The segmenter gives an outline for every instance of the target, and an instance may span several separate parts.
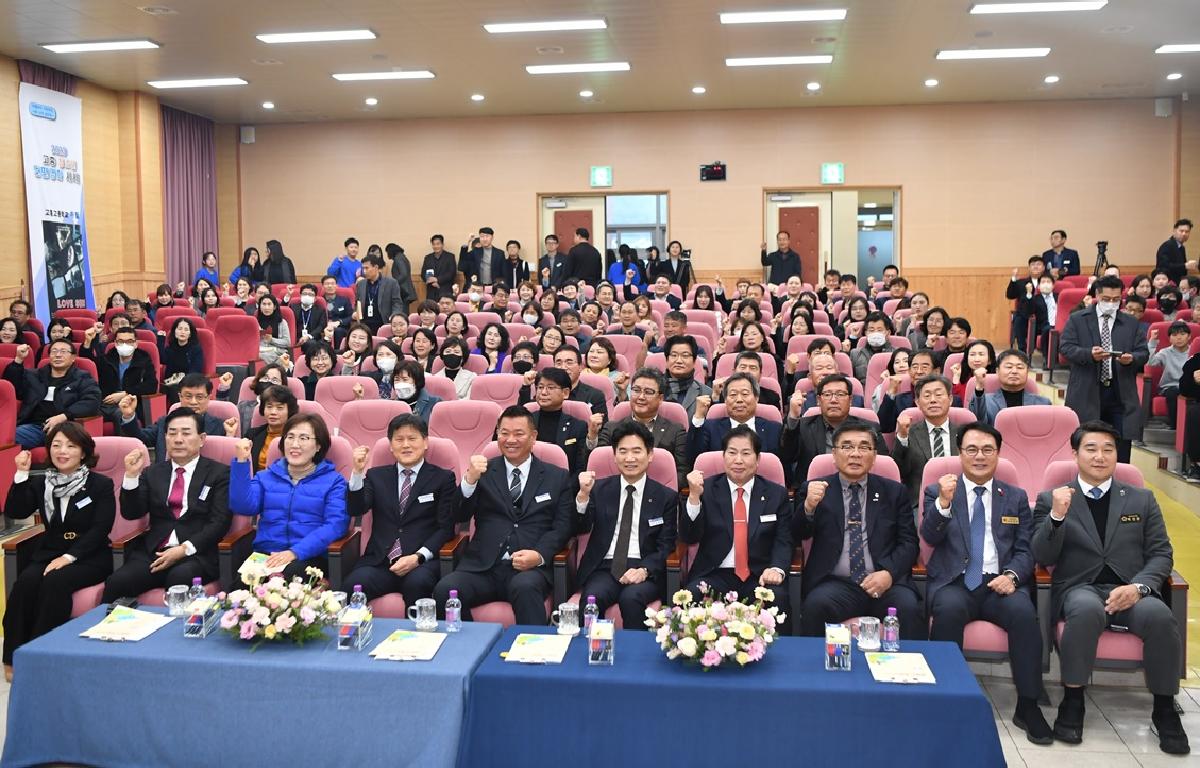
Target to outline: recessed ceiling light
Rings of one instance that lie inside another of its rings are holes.
[[[763,66],[815,64],[825,64],[832,63],[833,55],[811,55],[809,56],[748,57],[744,58],[726,58],[725,63],[727,67]]]
[[[374,97],[369,97],[364,100],[364,103],[366,106],[373,107],[378,105],[378,99]]]
[[[599,62],[597,63],[565,64],[561,65],[530,65],[525,67],[528,74],[560,74],[629,71],[630,67],[629,62]]]
[[[1055,84],[1060,81],[1060,77],[1056,75],[1049,75],[1044,78],[1044,83],[1049,84]]]
[[[608,28],[605,19],[584,19],[582,20],[574,20],[510,23],[491,23],[483,25],[485,30],[492,34],[498,34],[530,32],[594,30]]]
[[[155,49],[161,47],[156,43],[149,40],[143,39],[139,40],[110,41],[94,42],[64,43],[40,44],[44,48],[58,54],[108,51]]]
[[[837,21],[844,20],[848,11],[844,9],[829,9],[825,10],[799,10],[720,13],[720,22],[724,24],[783,23],[788,22],[823,21]]]
[[[485,95],[476,93],[471,95],[470,99],[475,102],[481,102],[485,100]]]
[[[1182,79],[1183,75],[1182,73],[1171,73],[1166,76],[1166,79],[1172,81]]]
[[[1104,8],[1109,0],[1067,0],[1054,2],[1021,2],[999,3],[978,3],[973,5],[970,10],[970,14],[997,14],[1074,11],[1095,11]]]
[[[358,29],[354,30],[324,31],[277,33],[268,33],[256,35],[257,39],[264,43],[273,44],[367,40],[376,39],[376,34],[368,29]]]
[[[178,89],[241,85],[245,85],[249,82],[239,77],[222,77],[220,78],[188,79],[174,80],[147,81],[147,84],[156,89]]]
[[[436,76],[429,70],[415,70],[411,71],[395,70],[379,72],[365,72],[332,74],[333,78],[340,81],[364,81],[387,80],[423,79],[431,79]]]
[[[925,80],[924,83],[925,87],[932,88],[936,87],[940,82],[936,79],[931,78]]]
[[[819,91],[822,85],[818,82],[812,81],[814,82],[808,82],[806,86],[807,90],[811,92]]]
[[[594,95],[594,91],[584,89],[579,92],[579,96],[584,99],[591,99]]]
[[[141,12],[156,16],[171,15],[175,15],[179,12],[166,6],[152,5],[147,6],[139,6],[137,9]]]
[[[706,93],[706,87],[697,85],[699,86],[694,86],[691,90],[692,93],[696,95],[702,95]]]
[[[264,101],[261,108],[269,110],[276,108],[274,102],[270,101]]]
[[[937,60],[1005,59],[1010,58],[1044,57],[1048,55],[1051,50],[1048,46],[1037,48],[1014,48],[939,50],[936,56]]]
[[[1155,54],[1181,53],[1200,52],[1200,44],[1165,44],[1155,50]]]
[[[864,208],[872,209],[877,208],[878,204],[873,202],[866,202],[862,204],[863,209]]]

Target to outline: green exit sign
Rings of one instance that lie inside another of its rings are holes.
[[[822,184],[844,184],[845,180],[845,174],[844,163],[821,163],[821,169],[820,176]]]
[[[613,183],[613,172],[611,166],[591,166],[590,171],[590,186],[593,188],[612,187]]]

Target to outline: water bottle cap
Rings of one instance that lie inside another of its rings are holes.
[[[888,616],[893,617],[897,615],[897,609],[894,607],[889,607],[888,610]]]
[[[596,599],[594,595],[589,595],[587,599],[587,604],[592,605],[596,603]]]
[[[455,599],[459,598],[458,597],[458,591],[456,590],[450,590],[449,593],[449,597]]]
[[[353,592],[361,592],[363,587],[359,584],[355,584],[354,587]]]
[[[192,585],[197,586],[202,585],[202,578],[200,577],[194,577],[192,581]]]

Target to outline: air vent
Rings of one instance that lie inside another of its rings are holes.
[[[266,58],[257,58],[251,60],[251,63],[260,66],[278,66],[283,64],[281,60]]]
[[[812,38],[812,42],[818,44],[828,44],[833,43],[837,41],[837,37],[827,36],[821,36]]]
[[[138,7],[138,10],[144,13],[156,16],[175,15],[179,12],[174,9],[164,6],[151,5],[147,6],[142,6]]]
[[[536,52],[540,55],[560,55],[564,53],[564,48],[560,46],[542,46],[536,48]]]

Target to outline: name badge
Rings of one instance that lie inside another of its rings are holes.
[[[419,496],[417,499],[418,503],[426,503],[434,501],[434,493],[429,493]]]
[[[201,501],[205,501],[210,493],[211,487],[205,484],[202,488],[199,494],[198,499]]]
[[[572,445],[576,443],[578,439],[573,437],[564,441],[564,445]]]
[[[539,503],[551,500],[551,495],[548,493],[543,493],[535,497],[535,502]]]
[[[1019,524],[1020,520],[1019,516],[1002,516],[1001,519],[1002,524],[1009,525],[1015,525]]]
[[[369,303],[367,306],[366,317],[370,318],[374,317],[375,309],[373,304]]]
[[[647,524],[651,527],[661,526],[664,522],[663,518],[660,517],[658,518],[649,519]]]
[[[770,514],[768,515],[763,515],[759,518],[761,523],[776,522],[777,518],[777,514]]]
[[[76,508],[83,508],[90,504],[92,500],[90,497],[85,497],[76,501]]]
[[[1120,515],[1120,523],[1132,523],[1141,522],[1141,514],[1128,514],[1126,515]]]

